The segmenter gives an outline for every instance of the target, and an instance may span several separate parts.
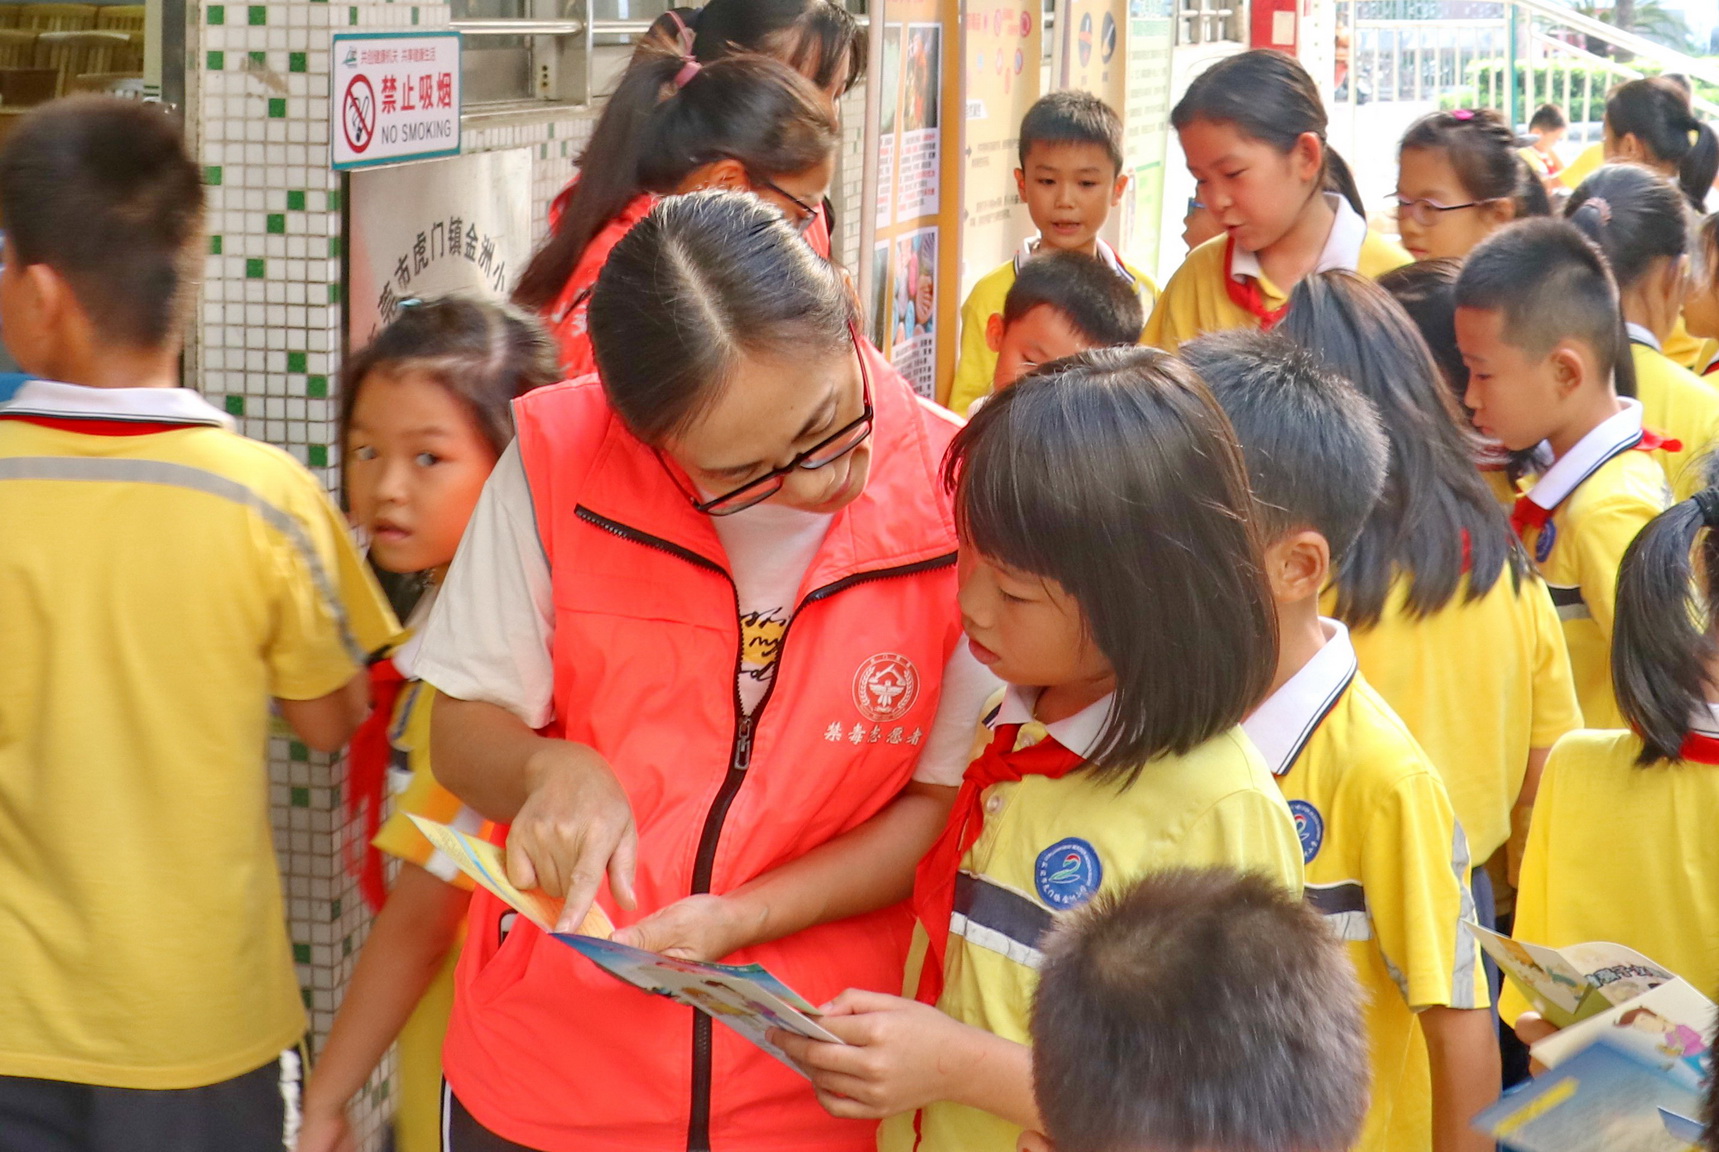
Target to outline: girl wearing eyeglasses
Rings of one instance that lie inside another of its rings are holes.
[[[1500,227],[1528,215],[1549,215],[1550,209],[1544,187],[1520,155],[1515,136],[1494,111],[1465,109],[1431,113],[1414,122],[1405,134],[1399,149],[1399,177],[1395,199],[1399,231],[1403,245],[1416,260],[1461,258]]]
[[[418,673],[439,689],[432,744],[439,779],[485,816],[512,825],[505,844],[512,878],[566,898],[562,927],[578,925],[593,899],[618,923],[622,942],[681,957],[760,963],[816,1004],[849,986],[899,992],[907,943],[912,869],[942,828],[992,678],[965,645],[957,602],[953,514],[937,470],[957,422],[919,398],[855,330],[855,313],[841,276],[754,196],[702,193],[664,199],[613,249],[592,297],[589,326],[601,376],[548,387],[515,407],[518,437],[493,474],[427,629]],[[795,1073],[703,1016],[624,986],[480,893],[473,909],[444,1059],[452,1150],[784,1147],[860,1151],[874,1147],[875,1124],[830,1118]]]
[[[611,249],[663,197],[712,188],[751,191],[770,204],[804,237],[824,218],[823,204],[832,179],[838,128],[827,95],[790,67],[764,55],[732,55],[704,65],[669,48],[642,47],[608,101],[612,113],[630,109],[629,131],[617,134],[613,151],[585,150],[579,177],[552,212],[552,234],[533,257],[514,290],[513,302],[543,314],[557,340],[566,378],[590,372],[595,366],[587,326],[587,310],[594,285]]]

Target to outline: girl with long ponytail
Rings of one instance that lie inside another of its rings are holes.
[[[1196,78],[1170,115],[1200,198],[1225,231],[1194,250],[1166,287],[1147,325],[1143,341],[1171,351],[1201,333],[1244,327],[1270,328],[1282,317],[1295,284],[1313,272],[1344,268],[1372,278],[1411,261],[1406,251],[1368,229],[1362,200],[1347,164],[1327,143],[1327,116],[1312,78],[1294,58],[1272,50],[1256,50],[1223,59]]]
[[[1522,864],[1515,928],[1520,939],[1556,947],[1598,939],[1633,947],[1703,990],[1719,984],[1719,840],[1712,835],[1711,813],[1719,809],[1719,653],[1714,606],[1719,603],[1719,488],[1706,487],[1659,515],[1641,532],[1625,555],[1618,579],[1611,671],[1617,700],[1629,730],[1573,732],[1554,747],[1542,781]],[[1508,986],[1500,1003],[1502,1015],[1530,1042],[1550,1030]]]
[[[614,152],[590,155],[550,237],[533,258],[513,293],[514,302],[543,314],[558,342],[564,374],[570,379],[596,367],[586,327],[586,304],[611,249],[662,197],[710,188],[752,192],[772,204],[803,237],[822,214],[821,206],[831,181],[838,130],[831,107],[810,81],[778,61],[761,55],[730,55],[706,66],[666,48],[643,49],[621,79],[605,115],[627,116],[628,132],[618,133]]]

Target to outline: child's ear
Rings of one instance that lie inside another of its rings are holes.
[[[1558,389],[1559,399],[1566,398],[1585,382],[1589,374],[1586,362],[1580,350],[1571,343],[1562,342],[1555,346],[1550,355],[1552,373]]]
[[[1325,161],[1325,144],[1318,135],[1312,132],[1304,132],[1298,137],[1289,154],[1292,170],[1297,179],[1307,181],[1317,179]]]
[[[1017,1152],[1055,1152],[1055,1145],[1048,1137],[1041,1133],[1031,1130],[1023,1130],[1017,1139]]]
[[[1639,163],[1644,163],[1646,159],[1642,143],[1637,135],[1633,133],[1626,133],[1616,139],[1617,158],[1630,162]]]
[[[1297,603],[1317,598],[1327,584],[1331,568],[1330,545],[1323,535],[1309,528],[1289,531],[1265,549],[1265,561],[1273,598],[1280,603]]]
[[[1131,178],[1128,174],[1124,173],[1118,176],[1114,184],[1110,204],[1113,208],[1119,205],[1130,185]]]
[[[1492,201],[1484,206],[1482,210],[1488,220],[1496,227],[1513,222],[1517,216],[1517,205],[1514,198],[1504,197]]]
[[[989,350],[994,353],[1000,352],[1005,329],[1002,315],[998,313],[992,313],[987,320],[985,333],[986,343]]]
[[[1013,173],[1019,198],[1024,202],[1026,199],[1026,189],[1024,171],[1022,168],[1016,168]]]

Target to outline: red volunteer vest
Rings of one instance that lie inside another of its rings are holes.
[[[553,577],[556,728],[603,753],[628,791],[639,832],[638,913],[623,914],[604,891],[603,907],[621,925],[697,891],[725,892],[861,824],[891,802],[909,780],[938,706],[941,674],[960,636],[952,510],[937,468],[957,424],[923,403],[867,343],[876,419],[870,480],[862,495],[837,515],[807,574],[781,650],[773,688],[749,723],[738,716],[734,682],[740,631],[727,561],[709,518],[695,511],[654,455],[620,425],[594,379],[542,388],[515,403],[519,443]],[[623,985],[522,920],[498,945],[500,904],[481,892],[475,896],[443,1063],[454,1092],[479,1121],[503,1137],[548,1152],[660,1149],[820,1149],[871,1152],[876,1125],[828,1117],[804,1079],[709,1018]],[[816,1004],[850,986],[899,993],[910,924],[905,905],[805,931],[729,958],[761,963]]]
[[[636,197],[595,235],[582,253],[560,295],[542,314],[557,343],[564,378],[571,379],[594,373],[596,367],[587,327],[587,309],[591,292],[613,248],[654,205],[658,198],[648,193]],[[551,227],[556,228],[574,185],[570,185],[551,206]]]

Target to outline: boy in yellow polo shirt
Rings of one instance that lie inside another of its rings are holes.
[[[1621,358],[1629,356],[1614,283],[1601,253],[1565,220],[1527,220],[1490,237],[1470,254],[1456,287],[1458,341],[1471,374],[1466,399],[1477,428],[1513,451],[1535,450],[1541,465],[1534,483],[1517,501],[1511,518],[1534,557],[1560,615],[1583,719],[1588,728],[1623,727],[1611,686],[1610,653],[1617,572],[1625,552],[1640,529],[1666,506],[1669,496],[1663,471],[1650,454],[1659,441],[1643,429],[1640,404],[1616,394],[1612,375]]]
[[[985,336],[987,345],[997,356],[991,391],[974,398],[966,409],[969,416],[994,394],[1042,364],[1092,348],[1138,343],[1145,316],[1137,293],[1101,261],[1077,252],[1053,250],[1035,255],[1023,264],[1004,301],[1001,313],[989,316]]]
[[[172,121],[158,106],[89,96],[53,103],[23,118],[0,154],[0,211],[6,222],[0,320],[8,350],[33,377],[0,412],[0,874],[0,1145],[74,1152],[261,1152],[293,1143],[305,1016],[289,946],[270,826],[265,750],[271,699],[306,746],[333,752],[368,711],[365,655],[390,642],[398,627],[319,483],[285,453],[234,434],[230,418],[179,385],[180,334],[191,312],[204,245],[201,176]]]
[[[1014,172],[1018,192],[1038,233],[1015,257],[978,280],[961,309],[961,344],[948,407],[965,416],[973,400],[990,392],[998,356],[987,335],[991,318],[1003,312],[1005,299],[1023,264],[1036,252],[1047,250],[1076,251],[1096,258],[1142,299],[1143,309],[1149,309],[1158,293],[1150,278],[1124,261],[1098,234],[1127,189],[1129,177],[1123,172],[1122,125],[1116,112],[1090,93],[1065,90],[1038,99],[1023,118],[1018,143],[1020,167]]]
[[[1258,877],[1212,867],[1151,874],[1114,897],[1101,896],[1058,928],[1047,943],[1032,1015],[1034,1092],[1045,1127],[1022,1135],[1019,1152],[1151,1149],[1155,1152],[1226,1152],[1266,1148],[1340,1152],[1353,1148],[1365,1109],[1368,1075],[1361,995],[1342,947],[1312,908]]]
[[[1383,487],[1388,448],[1372,406],[1359,392],[1286,341],[1255,332],[1212,335],[1184,347],[1184,355],[1206,381],[1234,424],[1255,495],[1280,630],[1279,662],[1272,692],[1243,725],[1266,759],[1297,821],[1306,872],[1306,897],[1347,944],[1366,996],[1373,1071],[1371,1103],[1358,1148],[1370,1152],[1489,1152],[1492,1142],[1469,1128],[1469,1120],[1498,1095],[1499,1063],[1488,989],[1477,946],[1463,924],[1473,918],[1467,846],[1441,778],[1407,729],[1361,675],[1344,625],[1319,615],[1319,599],[1333,566],[1359,533]]]

